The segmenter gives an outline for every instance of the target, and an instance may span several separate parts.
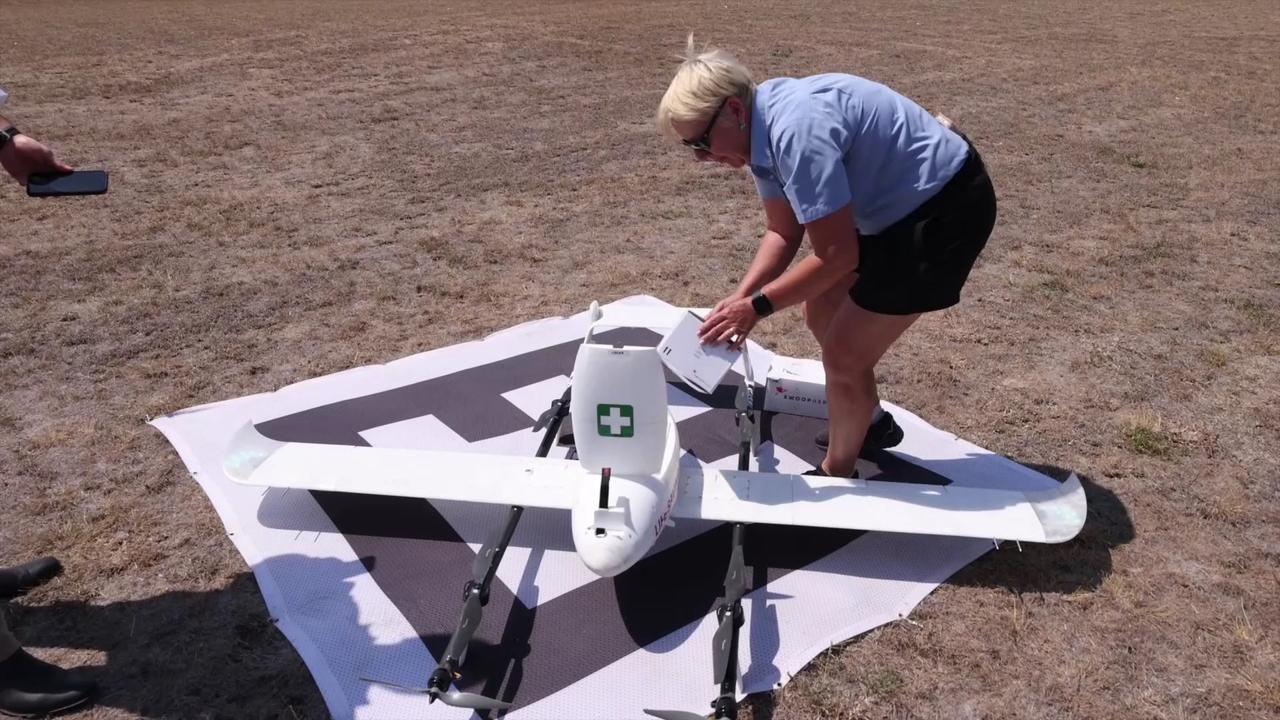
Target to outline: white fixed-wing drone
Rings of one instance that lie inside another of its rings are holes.
[[[742,549],[743,524],[763,523],[1048,543],[1068,541],[1080,531],[1086,515],[1085,494],[1076,476],[1049,490],[1031,491],[931,485],[749,471],[756,437],[756,388],[745,352],[743,385],[738,395],[739,471],[722,470],[682,462],[676,422],[669,412],[663,363],[655,348],[596,342],[597,331],[604,327],[652,326],[651,320],[628,316],[625,310],[603,314],[593,302],[588,332],[578,351],[569,387],[533,427],[546,432],[536,457],[284,442],[265,437],[250,422],[233,437],[223,466],[235,482],[251,485],[510,505],[507,523],[478,553],[458,627],[423,692],[448,704],[480,710],[508,708],[509,703],[451,689],[488,598],[489,587],[524,507],[567,509],[575,549],[587,567],[603,577],[621,574],[648,553],[665,527],[677,518],[735,522],[731,559],[713,643],[715,678],[722,692],[712,704],[715,717],[736,717],[737,637],[746,572]],[[576,458],[546,458],[566,414],[572,418]],[[645,711],[668,720],[706,717],[693,712]]]

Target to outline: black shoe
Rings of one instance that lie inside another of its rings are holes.
[[[73,673],[33,657],[23,649],[19,649],[8,659],[0,663],[0,714],[21,717],[38,717],[76,707],[88,701],[96,689],[96,683],[75,677]]]
[[[904,434],[890,413],[885,411],[880,418],[869,426],[862,445],[860,456],[865,458],[872,450],[885,449],[896,446],[902,441]],[[829,430],[825,427],[815,438],[815,443],[822,449],[827,449],[829,442]]]
[[[54,557],[43,557],[18,566],[0,569],[0,600],[8,600],[19,596],[61,574],[63,569],[61,563]]]

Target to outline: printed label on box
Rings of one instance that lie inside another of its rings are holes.
[[[767,375],[764,408],[770,411],[819,418],[827,418],[827,403],[825,389],[825,373],[820,361],[775,356]]]

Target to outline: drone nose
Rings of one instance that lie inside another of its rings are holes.
[[[600,577],[612,577],[627,569],[631,563],[629,553],[632,544],[618,532],[607,532],[598,536],[593,529],[578,535],[575,539],[578,553],[585,565]]]

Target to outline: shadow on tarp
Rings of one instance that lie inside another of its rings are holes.
[[[140,599],[101,604],[77,601],[60,601],[37,605],[41,596],[57,586],[36,591],[31,598],[8,605],[11,629],[34,655],[49,657],[41,648],[80,648],[103,653],[102,663],[81,668],[77,671],[98,681],[100,690],[95,702],[98,707],[118,709],[139,717],[184,720],[191,718],[326,718],[330,716],[317,687],[290,643],[273,626],[252,573],[234,575],[226,586],[209,591],[171,591]],[[361,575],[366,571],[362,563],[288,555],[269,560],[267,568],[297,573],[299,569],[314,570],[317,578]],[[346,598],[332,622],[360,628],[354,604]],[[349,598],[349,581],[318,590],[334,597]],[[344,567],[326,568],[334,562]]]

